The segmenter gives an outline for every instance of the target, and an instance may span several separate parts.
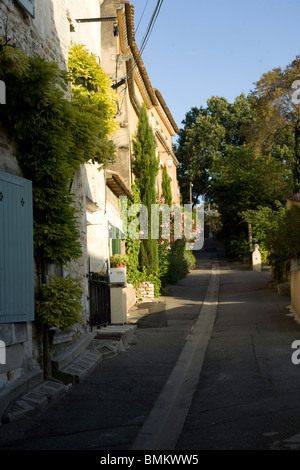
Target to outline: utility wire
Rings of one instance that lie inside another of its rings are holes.
[[[160,12],[161,7],[163,2],[163,0],[158,0],[154,11],[150,20],[145,34],[142,40],[142,42],[139,50],[141,56],[143,52],[152,32],[154,26]],[[134,58],[133,63],[133,64],[128,74],[129,75],[133,72],[138,65],[136,60]],[[146,5],[144,10],[144,12],[147,5],[146,3]]]
[[[147,0],[144,8],[139,21],[136,29],[136,33],[138,31],[140,24],[145,12],[147,6],[149,2],[149,0]]]
[[[164,0],[158,0],[154,11],[149,23],[145,34],[142,40],[142,42],[140,46],[140,54],[142,54],[149,39],[156,21],[158,17],[163,1]]]

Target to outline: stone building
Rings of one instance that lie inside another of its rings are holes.
[[[11,42],[22,49],[30,56],[38,56],[57,63],[61,69],[67,70],[69,47],[72,41],[82,43],[99,58],[99,64],[110,77],[113,85],[120,98],[116,119],[119,123],[120,129],[113,137],[117,149],[115,161],[105,170],[94,164],[84,165],[73,179],[72,188],[81,217],[79,221],[82,252],[82,256],[60,272],[61,276],[69,272],[79,280],[82,291],[82,323],[69,332],[53,331],[52,358],[56,357],[90,331],[91,323],[89,273],[106,273],[109,266],[109,256],[115,252],[124,251],[124,243],[120,239],[122,227],[118,203],[120,195],[130,197],[132,193],[131,186],[133,182],[132,163],[134,156],[132,150],[132,140],[135,134],[141,103],[145,102],[156,139],[160,169],[157,179],[157,193],[161,194],[162,167],[166,167],[171,178],[173,201],[179,204],[179,190],[176,173],[178,163],[172,149],[172,138],[179,130],[159,90],[152,87],[151,83],[135,41],[133,4],[123,0],[3,0],[0,3],[0,36],[10,38]],[[0,375],[0,418],[5,407],[3,390],[7,390],[6,396],[15,397],[23,384],[37,382],[43,379],[42,342],[35,321],[34,300],[39,278],[34,265],[33,252],[32,188],[31,182],[25,179],[17,159],[17,145],[0,125],[0,344],[1,348]],[[77,20],[108,17],[113,19],[108,21],[81,22]],[[135,300],[128,287],[126,309]],[[117,239],[111,238],[111,233],[117,235]],[[70,93],[65,97],[70,99]]]
[[[0,392],[6,389],[12,400],[25,383],[36,383],[43,378],[42,350],[43,346],[41,336],[35,322],[35,291],[39,284],[39,276],[35,268],[33,254],[32,186],[30,181],[24,179],[17,158],[17,143],[10,138],[2,127],[0,127],[0,327],[1,352],[5,348],[6,363],[0,365]],[[76,29],[72,24],[73,19],[87,17],[100,17],[100,0],[83,0],[79,1],[65,0],[2,0],[0,4],[0,36],[9,40],[9,44],[19,47],[30,57],[39,56],[50,62],[54,60],[62,70],[67,70],[69,46],[72,40],[84,43],[88,49],[100,58],[101,54],[101,27],[99,23],[87,26],[76,23]],[[95,187],[92,176],[93,170],[87,165],[82,167],[73,180],[72,190],[76,197],[76,204],[81,213],[80,226],[81,247],[83,255],[67,267],[74,277],[79,278],[82,291],[82,324],[70,332],[53,331],[53,342],[50,354],[54,356],[72,344],[76,338],[87,331],[89,318],[89,289],[88,276],[90,268],[89,251],[89,220],[94,214],[93,194],[97,193],[101,201],[105,201],[105,177],[103,172]],[[0,419],[5,403],[3,392],[0,398]],[[108,244],[108,234],[102,245]],[[66,275],[65,268],[59,275]],[[70,100],[70,92],[65,97]]]
[[[111,78],[120,97],[120,101],[117,118],[121,128],[114,138],[117,148],[117,157],[115,162],[111,167],[111,171],[117,171],[129,187],[133,181],[132,164],[134,156],[132,150],[132,141],[136,131],[139,113],[142,103],[146,104],[149,121],[155,135],[157,146],[157,156],[161,165],[157,178],[157,193],[161,195],[162,169],[165,165],[171,180],[173,203],[180,204],[180,195],[177,177],[177,170],[178,162],[173,151],[172,139],[179,131],[170,111],[160,91],[152,86],[149,76],[144,64],[135,39],[134,7],[129,1],[104,0],[101,5],[101,17],[116,18],[118,26],[118,38],[114,37],[110,23],[103,22],[101,30],[101,45],[102,49],[101,60],[101,65]]]

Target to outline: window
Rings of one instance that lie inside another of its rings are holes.
[[[17,3],[23,7],[27,12],[28,13],[34,18],[35,18],[35,0],[17,0]]]
[[[115,238],[112,238],[112,255],[117,254],[121,254],[121,247],[120,230],[117,228],[115,228],[116,234]]]
[[[32,185],[31,181],[6,173],[0,171],[0,323],[24,322],[34,320],[34,272],[33,249],[33,225],[32,202]]]

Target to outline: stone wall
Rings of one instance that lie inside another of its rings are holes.
[[[145,300],[154,299],[154,285],[151,283],[147,281],[140,283],[140,284],[137,290],[136,295],[137,300],[141,299]]]
[[[28,55],[33,57],[40,56],[49,61],[55,61],[61,69],[66,69],[67,65],[68,50],[70,39],[70,30],[65,0],[39,0],[35,1],[36,10],[34,19],[14,0],[0,0],[0,36],[9,38],[9,44],[19,47]],[[6,364],[0,366],[0,388],[7,386],[23,375],[32,370],[40,368],[42,364],[42,342],[40,330],[37,324],[29,322],[11,323],[0,325],[0,339],[5,342],[6,354]],[[23,176],[17,160],[17,143],[8,137],[4,129],[0,126],[0,170],[18,176]]]
[[[70,34],[70,30],[65,0],[39,0],[35,1],[35,18],[33,18],[20,6],[13,0],[1,0],[0,5],[0,35],[7,35],[11,40],[10,44],[14,44],[24,50],[29,56],[40,56],[49,61],[54,61],[58,63],[61,68],[66,68]]]
[[[32,325],[29,323],[21,323],[0,325],[0,336],[2,341],[4,341],[6,349],[6,364],[0,366],[0,389],[8,385],[20,377],[25,373],[39,368],[38,361],[39,357],[32,354]]]

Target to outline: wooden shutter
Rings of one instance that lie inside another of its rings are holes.
[[[35,18],[35,0],[17,0],[18,3],[34,18]]]
[[[112,254],[121,254],[121,245],[120,234],[120,230],[117,228],[115,228],[116,234],[116,238],[113,238],[112,241]]]
[[[33,249],[33,225],[32,202],[32,182],[6,173],[0,172],[0,323],[5,323],[29,321],[34,320],[34,272]]]

